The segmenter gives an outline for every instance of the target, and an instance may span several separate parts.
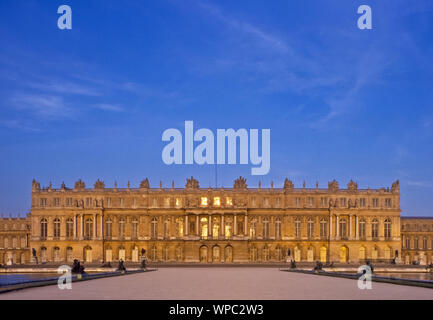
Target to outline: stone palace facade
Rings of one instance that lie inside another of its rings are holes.
[[[414,219],[401,218],[399,181],[394,182],[391,188],[371,189],[358,189],[357,184],[351,180],[345,189],[341,189],[335,180],[328,183],[328,188],[305,188],[295,188],[292,182],[286,178],[283,188],[248,187],[243,177],[236,179],[232,188],[200,188],[198,181],[191,177],[183,188],[162,188],[150,188],[148,179],[143,180],[138,188],[116,188],[106,188],[104,182],[97,180],[93,188],[87,188],[82,180],[76,182],[74,188],[68,188],[63,184],[58,190],[51,186],[42,189],[37,181],[32,182],[32,209],[26,218],[0,218],[0,264],[14,264],[35,262],[37,257],[39,263],[69,263],[76,259],[90,263],[98,263],[122,260],[138,262],[143,248],[149,260],[161,262],[228,263],[264,263],[285,261],[288,254],[296,261],[311,262],[319,260],[325,262],[359,263],[369,260],[376,262],[389,262],[396,257],[398,261],[409,263],[416,260],[426,264],[433,261],[433,219],[423,218]]]

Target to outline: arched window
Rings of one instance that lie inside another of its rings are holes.
[[[427,239],[425,236],[423,239],[423,249],[426,250],[427,250]]]
[[[111,239],[112,235],[112,221],[113,220],[109,219],[105,222],[105,235],[107,239]]]
[[[406,237],[405,242],[406,243],[405,247],[408,249],[410,249],[410,237]]]
[[[301,221],[298,217],[295,221],[295,236],[296,238],[300,238],[301,236]]]
[[[414,242],[414,247],[415,249],[419,249],[419,241],[418,237],[415,237]]]
[[[153,219],[152,217],[151,224],[151,237],[152,239],[156,239],[158,235],[158,229],[157,231],[158,223],[157,219],[155,216]]]
[[[359,222],[359,228],[358,226],[359,230],[359,238],[362,240],[366,238],[366,223],[364,219],[361,219]]]
[[[282,231],[282,224],[280,219],[278,217],[275,222],[275,238],[278,239],[276,240],[281,239]]]
[[[308,238],[313,238],[314,236],[314,222],[312,218],[309,218],[307,222],[307,232]]]
[[[372,224],[372,237],[374,238],[378,238],[378,221],[377,219],[373,219]]]
[[[320,237],[323,239],[327,237],[328,231],[327,232],[328,228],[327,220],[324,218],[323,217],[320,221]]]
[[[42,220],[41,218],[41,240],[45,240],[47,237],[47,219],[43,218]]]
[[[91,218],[87,218],[85,222],[85,238],[87,239],[91,239],[93,236],[93,220]]]
[[[60,220],[59,218],[55,218],[53,224],[54,229],[53,231],[53,235],[55,239],[59,239],[60,235]]]
[[[266,217],[263,221],[263,238],[265,239],[269,239],[269,221]]]
[[[66,237],[71,238],[73,237],[73,219],[69,218],[66,221]]]
[[[390,239],[391,237],[391,221],[388,219],[386,219],[384,223],[384,235],[386,239]]]
[[[339,226],[340,238],[344,239],[347,238],[347,223],[346,219],[342,218],[339,222]]]
[[[119,238],[123,239],[125,236],[125,220],[124,218],[120,218],[119,223]]]

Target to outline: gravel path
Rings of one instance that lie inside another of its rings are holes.
[[[51,286],[26,289],[8,293],[0,294],[0,300],[13,299],[47,299],[51,300],[62,299],[156,299],[173,299],[177,300],[190,299],[322,299],[433,299],[433,289],[421,288],[373,282],[371,290],[361,290],[357,288],[357,280],[284,272],[271,268],[162,268],[155,272],[143,273],[87,281],[72,284],[72,290],[59,290],[57,286]]]

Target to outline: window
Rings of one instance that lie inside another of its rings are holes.
[[[311,207],[315,206],[314,205],[314,198],[312,197],[308,197],[308,205]]]
[[[359,238],[361,239],[365,239],[366,237],[366,223],[364,219],[361,219],[359,222]]]
[[[391,202],[391,198],[386,198],[385,201],[385,205],[387,208],[391,208],[392,204]]]
[[[54,198],[54,206],[56,207],[60,206],[60,198]]]
[[[170,207],[170,198],[168,197],[166,197],[164,201],[165,208],[166,207]]]
[[[269,239],[269,222],[267,218],[263,220],[263,238],[265,239]]]
[[[282,198],[278,197],[276,199],[276,205],[279,207],[281,204],[281,199]]]
[[[164,223],[164,238],[167,239],[169,238],[169,228],[170,220],[166,220]]]
[[[73,219],[69,218],[68,218],[66,222],[66,237],[70,238],[73,237]]]
[[[47,221],[44,217],[41,221],[41,239],[44,240],[47,238]]]
[[[124,207],[124,198],[119,198],[119,203],[120,207]]]
[[[119,221],[119,236],[120,238],[124,238],[125,236],[125,219],[123,218],[122,217]]]
[[[342,218],[339,222],[339,226],[340,238],[344,239],[347,238],[347,224],[346,219]]]
[[[157,231],[157,226],[158,222],[156,217],[154,217],[151,222],[151,237],[152,239],[156,239],[157,237],[158,232]]]
[[[178,218],[177,221],[177,237],[183,237],[183,233],[184,223],[182,218]]]
[[[133,207],[137,207],[137,200],[134,196],[133,201]]]
[[[360,198],[360,202],[358,203],[360,203],[360,207],[365,207],[366,205],[366,199],[364,198]]]
[[[256,204],[256,199],[257,198],[253,197],[252,196],[251,201],[252,206],[255,206]]]
[[[282,227],[281,220],[279,219],[277,219],[275,223],[275,238],[278,239],[276,240],[281,239],[282,231]]]
[[[266,208],[269,204],[269,200],[268,197],[264,197],[264,205]]]
[[[373,207],[379,207],[379,199],[378,198],[374,198],[372,199],[373,203]]]
[[[322,218],[320,222],[320,236],[322,239],[327,237],[327,232],[328,234],[327,229],[328,231],[327,221],[326,219]]]
[[[307,232],[308,238],[313,238],[314,236],[314,223],[313,219],[309,218],[307,222]]]
[[[181,198],[176,198],[175,203],[176,207],[180,207],[181,205]]]
[[[295,200],[295,205],[296,207],[300,207],[301,203],[301,198],[300,197],[296,197]]]
[[[342,207],[346,207],[347,205],[347,199],[345,198],[340,198],[340,206]]]
[[[112,235],[112,223],[111,219],[108,219],[105,224],[105,235],[107,239],[111,239]]]
[[[295,236],[296,238],[300,238],[301,236],[301,223],[300,219],[296,219],[295,222]]]
[[[54,228],[53,233],[54,238],[57,239],[60,237],[60,219],[56,218],[55,217],[53,224]]]
[[[132,239],[137,239],[138,237],[138,222],[135,218],[132,222],[132,233],[131,235]]]
[[[407,249],[410,249],[410,239],[408,236],[406,239],[406,245],[405,245]]]
[[[221,202],[220,197],[214,197],[213,202],[214,206],[220,206],[221,204]]]
[[[107,199],[107,206],[110,207],[111,207],[112,203],[112,201],[111,197],[107,197],[106,201]]]
[[[41,198],[40,201],[40,206],[44,207],[47,206],[47,199],[45,198]]]
[[[207,206],[208,204],[208,198],[206,197],[201,197],[201,206]]]
[[[372,237],[374,238],[378,238],[378,222],[375,218],[372,222]]]
[[[72,198],[66,198],[66,206],[72,206]]]
[[[85,238],[87,239],[91,239],[93,236],[93,220],[91,218],[87,218],[85,224]]]
[[[327,207],[327,198],[325,197],[321,197],[321,207]]]
[[[391,237],[391,221],[388,219],[386,219],[384,223],[384,235],[386,239],[390,239]]]
[[[153,207],[157,207],[157,198],[155,197],[153,198],[152,199],[152,205]]]
[[[415,249],[419,249],[419,242],[418,237],[415,237],[414,242],[414,247]]]
[[[226,204],[230,206],[232,206],[233,205],[232,198],[230,197],[226,197]]]
[[[86,206],[89,207],[92,205],[92,198],[88,197],[86,199]]]
[[[425,236],[423,239],[423,249],[426,250],[427,250],[427,239]]]

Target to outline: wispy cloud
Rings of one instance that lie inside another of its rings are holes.
[[[29,87],[37,89],[44,91],[63,94],[77,95],[92,96],[97,96],[102,95],[96,88],[72,82],[67,82],[59,80],[55,82],[32,82],[28,83]]]
[[[93,105],[94,108],[105,111],[121,112],[125,110],[121,107],[116,105],[106,103],[104,104],[99,104]]]
[[[25,110],[29,111],[36,116],[40,118],[48,119],[52,120],[71,116],[72,109],[65,104],[62,97],[51,95],[27,94],[16,94],[11,100],[14,107],[19,110]]]

